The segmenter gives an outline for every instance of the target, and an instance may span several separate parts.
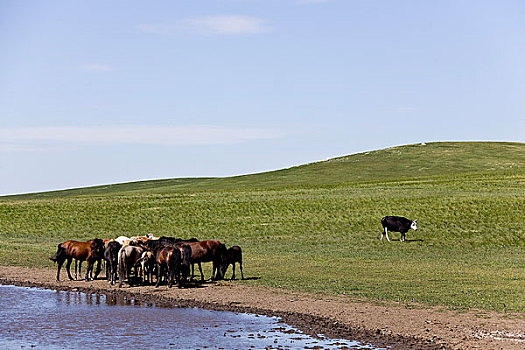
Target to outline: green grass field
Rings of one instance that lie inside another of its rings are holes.
[[[409,145],[353,155],[273,172],[226,178],[205,178],[150,181],[7,197],[0,197],[0,260],[2,264],[53,268],[47,257],[53,254],[59,242],[70,239],[112,238],[121,235],[142,235],[148,233],[188,238],[218,239],[229,245],[243,246],[245,275],[258,278],[239,283],[330,294],[342,294],[366,300],[413,302],[463,309],[469,308],[525,313],[525,143],[472,143],[430,143],[426,145]],[[418,220],[418,231],[407,233],[407,242],[399,242],[399,233],[393,233],[394,242],[379,241],[381,228],[380,219],[386,215],[399,215]]]

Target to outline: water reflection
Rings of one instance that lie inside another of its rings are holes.
[[[5,286],[0,286],[0,299],[2,303],[0,310],[0,348],[36,347],[42,349],[72,349],[83,348],[98,349],[112,347],[131,349],[149,348],[178,349],[339,349],[371,348],[346,340],[311,337],[285,324],[279,323],[277,318],[256,315],[214,311],[194,308],[161,308],[129,298],[76,292],[67,292]]]

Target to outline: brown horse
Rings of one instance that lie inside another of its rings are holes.
[[[237,246],[232,246],[227,250],[226,257],[226,264],[222,265],[222,274],[224,278],[224,276],[228,267],[231,263],[233,271],[231,279],[234,280],[235,278],[235,263],[239,263],[241,274],[241,279],[245,280],[244,279],[242,263],[242,251],[241,247]]]
[[[174,282],[179,280],[180,272],[181,256],[181,252],[179,248],[174,246],[163,246],[156,250],[155,255],[156,260],[157,264],[157,282],[155,288],[159,286],[164,273],[168,284],[168,287],[171,288]]]
[[[118,264],[118,253],[122,246],[119,242],[113,240],[107,243],[104,253],[104,258],[106,261],[106,266],[107,266],[106,270],[107,278],[110,284],[114,284],[117,278]]]
[[[213,270],[211,278],[212,280],[217,279],[223,279],[223,268],[221,268],[226,262],[226,249],[225,245],[215,240],[206,240],[204,241],[184,243],[190,246],[191,250],[192,276],[193,279],[194,273],[193,264],[197,263],[198,265],[201,276],[201,281],[204,280],[201,264],[203,262],[213,262]]]
[[[90,276],[86,280],[92,279],[96,279],[99,274],[101,270],[101,263],[104,258],[105,245],[104,240],[100,239],[93,239],[90,248],[90,253],[87,259],[88,265],[87,269],[88,269],[86,276]],[[92,277],[93,267],[96,261],[97,265],[94,275]]]
[[[181,278],[179,282],[179,285],[186,283],[187,280],[190,273],[191,260],[192,250],[190,246],[190,245],[183,243],[177,243],[176,246],[180,250],[181,254],[181,262],[180,264]]]
[[[70,270],[72,259],[80,262],[80,268],[83,261],[87,261],[88,265],[85,280],[89,280],[95,262],[103,258],[104,250],[104,242],[100,239],[96,239],[83,242],[70,240],[59,244],[57,251],[54,256],[50,257],[50,259],[58,264],[57,273],[57,281],[59,281],[60,270],[64,262],[67,260],[66,268],[69,279],[73,280]],[[100,270],[100,263],[95,273],[95,277],[99,274]]]
[[[150,251],[146,250],[142,253],[141,260],[141,273],[143,284],[147,284],[145,283],[151,284],[153,279],[152,279],[155,268],[156,263],[154,254]]]

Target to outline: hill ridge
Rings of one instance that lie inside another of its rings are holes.
[[[141,193],[160,193],[232,189],[265,189],[275,187],[297,186],[301,187],[369,182],[387,182],[413,178],[456,175],[481,172],[506,171],[519,171],[525,169],[525,143],[513,142],[503,142],[466,141],[462,142],[424,142],[390,147],[377,150],[366,151],[271,171],[226,177],[206,177],[145,180],[25,194],[0,197],[0,199],[28,199],[93,195]]]

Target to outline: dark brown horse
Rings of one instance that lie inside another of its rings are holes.
[[[93,239],[90,248],[90,253],[87,258],[88,266],[88,270],[86,276],[90,276],[86,280],[92,279],[96,279],[99,274],[101,270],[101,263],[104,257],[105,245],[104,241],[101,239]],[[93,274],[93,267],[96,261],[97,262],[97,266],[95,270],[94,277]]]
[[[106,261],[106,266],[107,266],[106,270],[107,278],[110,284],[114,284],[117,278],[118,266],[118,253],[122,246],[119,242],[113,240],[107,243],[104,253],[104,258]]]
[[[180,265],[181,277],[179,284],[179,285],[184,284],[187,280],[190,273],[191,260],[192,250],[190,245],[183,243],[178,243],[176,246],[178,247],[181,253],[181,261]]]
[[[157,239],[151,239],[147,241],[143,245],[144,248],[155,253],[156,252],[163,247],[170,246],[176,247],[181,251],[180,274],[181,276],[179,285],[187,281],[187,279],[190,273],[191,259],[191,255],[192,251],[190,246],[185,243],[192,242],[198,242],[198,239],[194,238],[188,239],[188,240],[177,238],[163,236]]]
[[[217,279],[223,279],[223,268],[221,268],[226,262],[226,249],[225,245],[215,240],[206,240],[204,241],[184,243],[190,246],[191,250],[191,264],[197,263],[198,265],[201,276],[201,280],[204,280],[201,264],[203,262],[213,262],[213,270],[211,278],[212,280]],[[192,279],[194,275],[193,264],[192,266]]]
[[[182,243],[194,242],[198,242],[199,240],[195,238],[185,239],[171,237],[163,236],[157,239],[150,239],[140,245],[151,251],[156,251],[160,246],[174,245]]]
[[[153,279],[153,275],[156,267],[156,263],[154,254],[150,251],[146,250],[142,253],[141,262],[141,273],[143,284],[147,284],[145,283],[151,284]]]
[[[232,246],[227,250],[226,255],[226,263],[222,265],[222,274],[224,278],[224,276],[229,265],[231,264],[233,270],[231,279],[234,280],[235,278],[235,263],[239,263],[241,274],[241,279],[245,280],[244,279],[242,264],[242,251],[241,247],[237,246]]]
[[[83,261],[87,261],[88,263],[87,271],[85,276],[85,280],[89,280],[95,262],[103,258],[104,250],[104,243],[100,238],[88,241],[76,241],[70,240],[59,244],[57,251],[54,256],[50,257],[50,259],[58,264],[57,273],[57,281],[59,281],[60,270],[64,262],[67,260],[66,268],[69,279],[73,280],[70,270],[70,266],[73,259],[80,262],[80,268]],[[95,274],[95,278],[100,272],[100,263]]]
[[[172,287],[173,283],[179,280],[180,274],[181,252],[179,248],[171,245],[166,245],[168,246],[163,246],[156,250],[155,255],[157,266],[157,282],[155,288],[159,286],[163,276],[165,275],[168,286],[170,289]]]

